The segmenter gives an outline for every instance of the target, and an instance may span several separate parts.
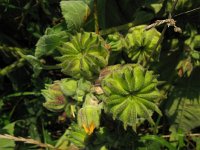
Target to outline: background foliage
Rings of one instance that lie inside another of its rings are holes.
[[[29,144],[8,138],[4,139],[0,136],[0,149],[13,150],[39,149],[42,143],[52,145],[45,149],[96,149],[101,150],[114,149],[199,149],[200,106],[199,102],[200,98],[200,17],[199,12],[200,2],[193,0],[112,0],[67,0],[63,1],[51,0],[0,0],[0,103],[0,135],[9,134],[18,137],[23,137],[38,140],[40,144]],[[147,73],[151,74],[150,86],[146,89]],[[148,31],[142,29],[151,24],[156,26]],[[171,22],[165,19],[174,19],[177,23]],[[130,104],[131,99],[139,101]],[[144,97],[144,90],[147,94]]]

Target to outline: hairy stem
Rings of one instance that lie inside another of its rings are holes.
[[[57,65],[42,65],[42,68],[45,70],[54,70],[61,69],[61,67]]]
[[[100,31],[100,35],[105,35],[118,31],[126,30],[136,25],[134,20],[133,22],[132,20],[132,22],[122,25],[115,27],[113,27],[103,30]]]
[[[97,4],[97,0],[94,0],[94,13],[95,27],[95,31],[98,35],[99,33],[99,29],[98,16]]]
[[[16,53],[18,55],[23,58],[25,55],[23,54],[23,50],[24,51],[26,50],[16,47],[12,47],[4,45],[0,45],[0,51],[7,51]]]
[[[18,97],[21,96],[28,96],[33,95],[34,96],[38,96],[42,93],[38,92],[18,92],[20,93],[16,93],[5,96],[4,98]]]
[[[25,60],[24,58],[21,58],[12,64],[8,66],[7,66],[4,68],[0,70],[0,76],[4,76],[16,69],[22,67],[25,63],[24,64]]]

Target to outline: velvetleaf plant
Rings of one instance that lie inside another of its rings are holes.
[[[157,106],[156,102],[161,96],[161,95],[156,87],[158,83],[155,75],[150,71],[146,71],[141,65],[127,65],[123,67],[119,67],[118,71],[114,72],[107,76],[101,81],[101,85],[104,92],[106,98],[102,100],[104,102],[105,108],[113,114],[113,119],[117,118],[124,123],[125,130],[129,124],[136,132],[136,124],[138,124],[138,120],[146,119],[153,124],[154,122],[151,117],[152,113],[155,111],[161,115],[161,113]],[[61,52],[62,56],[56,58],[62,62],[62,71],[67,74],[75,78],[80,78],[82,75],[82,78],[90,79],[99,73],[101,68],[106,65],[108,60],[109,54],[108,50],[103,46],[99,38],[99,36],[93,33],[78,33],[77,35],[73,36],[71,41],[63,44],[57,49]],[[62,79],[60,82],[60,90],[63,95],[72,97],[79,87],[74,79]],[[80,109],[78,117],[79,122],[88,122],[89,118],[93,118],[93,113],[99,116],[98,110],[94,111],[93,106],[88,106]],[[99,127],[99,124],[94,125],[94,122],[90,121],[89,120],[90,124],[87,123],[87,128],[85,124],[81,124],[85,129],[87,133],[91,134],[95,127]],[[43,104],[47,107],[49,101],[46,96],[47,102]],[[46,95],[46,90],[43,90],[43,95]],[[87,131],[90,127],[92,131]],[[99,117],[98,119],[93,119],[99,121]],[[89,89],[91,88],[85,87]],[[82,97],[84,97],[84,93]]]
[[[159,0],[147,1],[125,0],[76,0],[46,1],[9,1],[4,0],[0,5],[4,10],[0,17],[2,29],[0,33],[0,55],[2,63],[0,65],[0,88],[1,92],[0,105],[0,124],[2,128],[0,136],[0,149],[39,149],[30,145],[12,141],[16,140],[35,143],[42,147],[61,150],[83,149],[90,150],[112,150],[121,149],[128,150],[132,149],[143,150],[167,149],[171,150],[182,149],[200,149],[199,129],[200,125],[200,96],[199,68],[200,64],[200,15],[196,13],[199,9],[200,1],[190,0]],[[21,138],[26,136],[43,141],[45,144],[29,139]],[[38,38],[34,56],[32,46]],[[42,33],[47,26],[46,32]],[[162,100],[163,96],[167,100]],[[23,49],[24,45],[27,49]],[[20,97],[15,99],[12,97]]]
[[[55,110],[51,104],[54,97],[51,92],[49,88],[55,84],[58,86],[59,93],[63,96],[65,102],[58,111],[72,112],[73,115],[76,121],[73,120],[72,128],[77,131],[73,131],[73,135],[67,134],[71,143],[79,147],[84,147],[84,140],[81,138],[82,143],[76,143],[76,139],[81,139],[78,137],[83,135],[82,131],[85,130],[84,139],[96,133],[101,126],[102,111],[107,116],[112,116],[114,120],[118,120],[122,122],[125,130],[127,130],[128,126],[132,127],[133,131],[137,132],[137,128],[146,120],[153,126],[154,122],[152,116],[155,111],[160,115],[163,115],[158,107],[159,101],[162,97],[160,92],[157,87],[158,85],[157,75],[138,64],[125,64],[127,65],[116,64],[113,66],[109,66],[109,59],[112,52],[125,52],[132,61],[133,62],[143,63],[150,59],[151,61],[155,61],[151,56],[152,51],[156,44],[160,35],[160,34],[154,27],[146,32],[145,28],[146,25],[142,25],[131,28],[127,34],[123,36],[122,34],[118,33],[111,34],[104,38],[93,32],[89,32],[81,31],[71,35],[67,41],[62,41],[56,48],[60,55],[54,58],[61,63],[57,64],[61,68],[61,72],[69,77],[55,82],[51,85],[49,85],[42,92],[46,100],[44,104],[45,107],[50,110]],[[159,47],[156,51],[156,57],[152,57],[157,58],[159,54]],[[59,103],[58,99],[54,99],[54,104]],[[70,106],[74,107],[74,102],[76,106],[73,110]],[[100,92],[95,90],[97,87]],[[71,101],[74,101],[73,105]]]
[[[152,71],[145,70],[142,66],[135,64],[129,64],[122,67],[119,65],[109,67],[111,68],[116,68],[103,78],[100,82],[103,93],[105,99],[99,99],[100,103],[102,101],[104,106],[105,112],[113,114],[113,119],[118,119],[122,121],[125,129],[131,125],[135,132],[138,124],[146,119],[152,124],[155,124],[151,117],[154,111],[162,115],[157,105],[158,100],[162,97],[157,87],[158,83],[156,74],[155,76]],[[61,55],[62,56],[56,57],[57,60],[61,61],[61,71],[65,74],[70,76],[75,79],[62,79],[60,82],[60,90],[62,94],[73,99],[74,99],[74,95],[80,87],[75,80],[84,80],[89,83],[91,82],[84,79],[88,79],[94,82],[101,70],[103,68],[108,64],[109,52],[102,37],[94,33],[82,32],[71,37],[70,41],[63,43],[57,48]],[[139,40],[141,40],[139,44],[143,44],[144,45],[139,45],[132,43],[131,37],[133,37],[132,33],[128,33],[125,39],[122,38],[121,44],[119,34],[113,35],[114,36],[109,35],[109,39],[117,42],[117,48],[111,41],[110,49],[116,51],[116,49],[124,48],[124,40],[126,40],[134,46],[127,46],[132,50],[137,51],[138,57],[135,57],[138,61],[143,59],[141,57],[145,57],[143,60],[150,57],[150,52],[156,43],[158,32],[154,29],[147,32],[149,34],[143,33],[138,36],[139,30],[137,34]],[[87,106],[82,106],[77,114],[79,125],[85,129],[86,133],[91,134],[95,128],[99,128],[100,112],[101,112],[97,104],[91,104]],[[80,101],[84,104],[86,94],[84,91]],[[149,39],[150,33],[156,36],[152,43]],[[140,30],[144,30],[144,25],[135,28]],[[90,86],[86,86],[86,91],[90,91]],[[139,49],[140,46],[144,46],[144,50]],[[43,104],[47,107],[48,99],[46,98],[47,102]],[[97,118],[93,117],[94,113]],[[42,91],[46,93],[46,90]]]
[[[0,76],[1,89],[3,97],[0,102],[1,113],[0,124],[7,133],[22,137],[27,135],[34,139],[51,143],[57,142],[55,146],[41,144],[48,147],[61,150],[82,149],[102,150],[117,149],[168,149],[172,150],[179,149],[199,149],[199,139],[198,134],[192,134],[199,130],[200,123],[199,86],[199,71],[200,57],[199,48],[200,38],[199,21],[198,9],[200,2],[193,0],[158,0],[150,1],[116,0],[109,1],[103,0],[61,0],[60,5],[61,11],[52,5],[60,2],[36,1],[18,1],[18,3],[7,1],[0,3],[0,7],[4,9],[2,25],[14,32],[10,32],[11,36],[7,36],[7,30],[0,33],[0,52],[3,62],[1,63]],[[10,47],[5,44],[25,46],[31,48],[34,39],[38,39],[34,57],[31,49],[27,50],[16,47]],[[9,146],[15,149],[34,149],[34,147],[12,141]],[[0,134],[0,150],[6,143],[1,138],[9,137],[9,139],[30,141],[30,139],[18,138]],[[19,15],[10,27],[7,21],[12,13],[9,9],[17,10],[15,17]],[[17,72],[28,68],[28,74],[21,76],[24,82],[20,82]],[[21,114],[27,118],[22,121],[15,121]],[[48,26],[50,20],[53,27],[48,27],[41,37],[41,31]],[[19,127],[25,129],[21,134],[13,131],[19,131]],[[167,101],[161,101],[163,95],[167,95]],[[17,100],[12,102],[12,97],[21,97]],[[161,34],[154,28],[163,29]],[[160,102],[164,118],[159,108]],[[29,77],[30,81],[25,80],[24,76]],[[26,87],[32,91],[25,92]],[[17,31],[12,29],[18,25]],[[49,110],[42,109],[42,102],[44,107]],[[64,132],[62,136],[58,141],[58,137]],[[21,13],[20,6],[24,6]],[[11,120],[15,123],[7,124]],[[23,33],[20,37],[17,32]],[[11,92],[20,92],[6,95]],[[39,11],[39,16],[34,14]],[[54,16],[54,8],[57,16]],[[16,62],[6,65],[15,60]],[[30,6],[35,3],[34,8]],[[47,133],[51,132],[51,137]],[[169,144],[173,141],[174,145]],[[182,30],[182,33],[176,32]],[[7,111],[12,109],[11,113]],[[5,84],[6,88],[2,89]]]
[[[1,92],[0,105],[0,149],[37,149],[41,146],[47,149],[70,150],[75,149],[98,150],[135,149],[139,150],[148,149],[152,150],[157,149],[200,149],[199,129],[200,125],[200,84],[199,80],[200,52],[200,15],[198,15],[200,1],[192,0],[155,0],[151,1],[121,0],[73,0],[49,1],[13,1],[3,0],[0,4],[0,10],[4,10],[0,18],[1,22],[0,43],[0,88]],[[30,143],[38,145],[37,147],[24,143]],[[39,38],[35,48],[32,47]],[[47,26],[46,32],[42,33]],[[166,100],[161,99],[166,96]],[[35,55],[32,54],[35,49]],[[27,136],[33,139],[26,138]]]

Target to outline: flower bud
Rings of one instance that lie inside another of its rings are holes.
[[[176,69],[178,70],[178,74],[181,78],[184,74],[187,74],[188,78],[193,70],[193,64],[191,63],[191,59],[183,59],[185,60],[181,60],[177,66]]]
[[[85,131],[88,135],[91,135],[93,133],[94,129],[99,127],[100,121],[100,111],[98,107],[96,106],[95,106],[89,105],[91,106],[86,106],[80,109],[78,113],[78,122],[79,126],[83,127]]]
[[[107,43],[110,45],[111,51],[121,51],[125,44],[124,37],[123,39],[122,35],[120,35],[117,31],[116,33],[108,35]]]
[[[46,102],[42,104],[44,105],[43,106],[47,108],[48,110],[56,112],[64,110],[64,109],[66,105],[66,99],[60,88],[60,85],[58,81],[57,81],[55,82],[53,83],[55,84],[50,84],[46,85],[44,90],[42,90],[42,94],[45,98]]]
[[[135,62],[141,62],[146,63],[146,61],[150,59],[152,61],[158,59],[159,53],[160,53],[160,49],[159,46],[156,50],[155,48],[160,36],[160,32],[159,32],[154,28],[151,29],[146,31],[145,29],[145,25],[141,25],[129,29],[129,33],[127,34],[125,38],[127,46],[127,48],[125,51],[130,59]],[[153,50],[154,52],[154,56],[152,57],[151,58],[152,52]],[[155,49],[155,52],[154,50]]]
[[[66,96],[71,96],[75,95],[77,87],[77,81],[73,79],[67,78],[63,79],[60,81],[60,86],[61,90],[64,94]]]

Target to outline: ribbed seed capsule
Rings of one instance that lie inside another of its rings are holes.
[[[101,69],[106,66],[108,62],[109,52],[105,47],[104,48],[105,43],[101,37],[95,33],[83,32],[84,33],[79,33],[76,35],[72,37],[71,41],[65,43],[60,47],[58,49],[62,56],[55,58],[62,63],[60,65],[62,69],[61,71],[67,75],[69,75],[73,77],[74,78],[78,78],[83,77],[87,79],[89,79],[93,78],[98,75]]]
[[[151,117],[152,113],[155,111],[160,114],[162,114],[158,107],[156,101],[162,96],[156,87],[158,83],[154,74],[150,71],[146,71],[142,66],[138,65],[134,65],[128,64],[118,69],[104,77],[101,82],[102,89],[105,91],[104,95],[105,99],[103,101],[105,105],[105,109],[112,114],[114,119],[118,119],[122,121],[126,130],[127,126],[132,126],[133,129],[136,130],[137,123],[141,120],[147,119],[150,123],[154,123]]]
[[[134,68],[134,79],[135,85],[134,90],[136,91],[142,88],[144,81],[144,72],[142,67],[138,66]]]
[[[152,60],[157,60],[159,55],[160,50],[159,46],[154,52],[154,54],[153,58],[151,55],[153,50],[159,39],[160,35],[160,33],[154,28],[151,29],[147,31],[148,30],[145,30],[146,25],[141,25],[131,28],[130,28],[129,32],[126,36],[125,39],[127,47],[126,47],[125,51],[130,59],[135,62],[144,63],[149,59]],[[152,58],[150,59],[151,56]]]

